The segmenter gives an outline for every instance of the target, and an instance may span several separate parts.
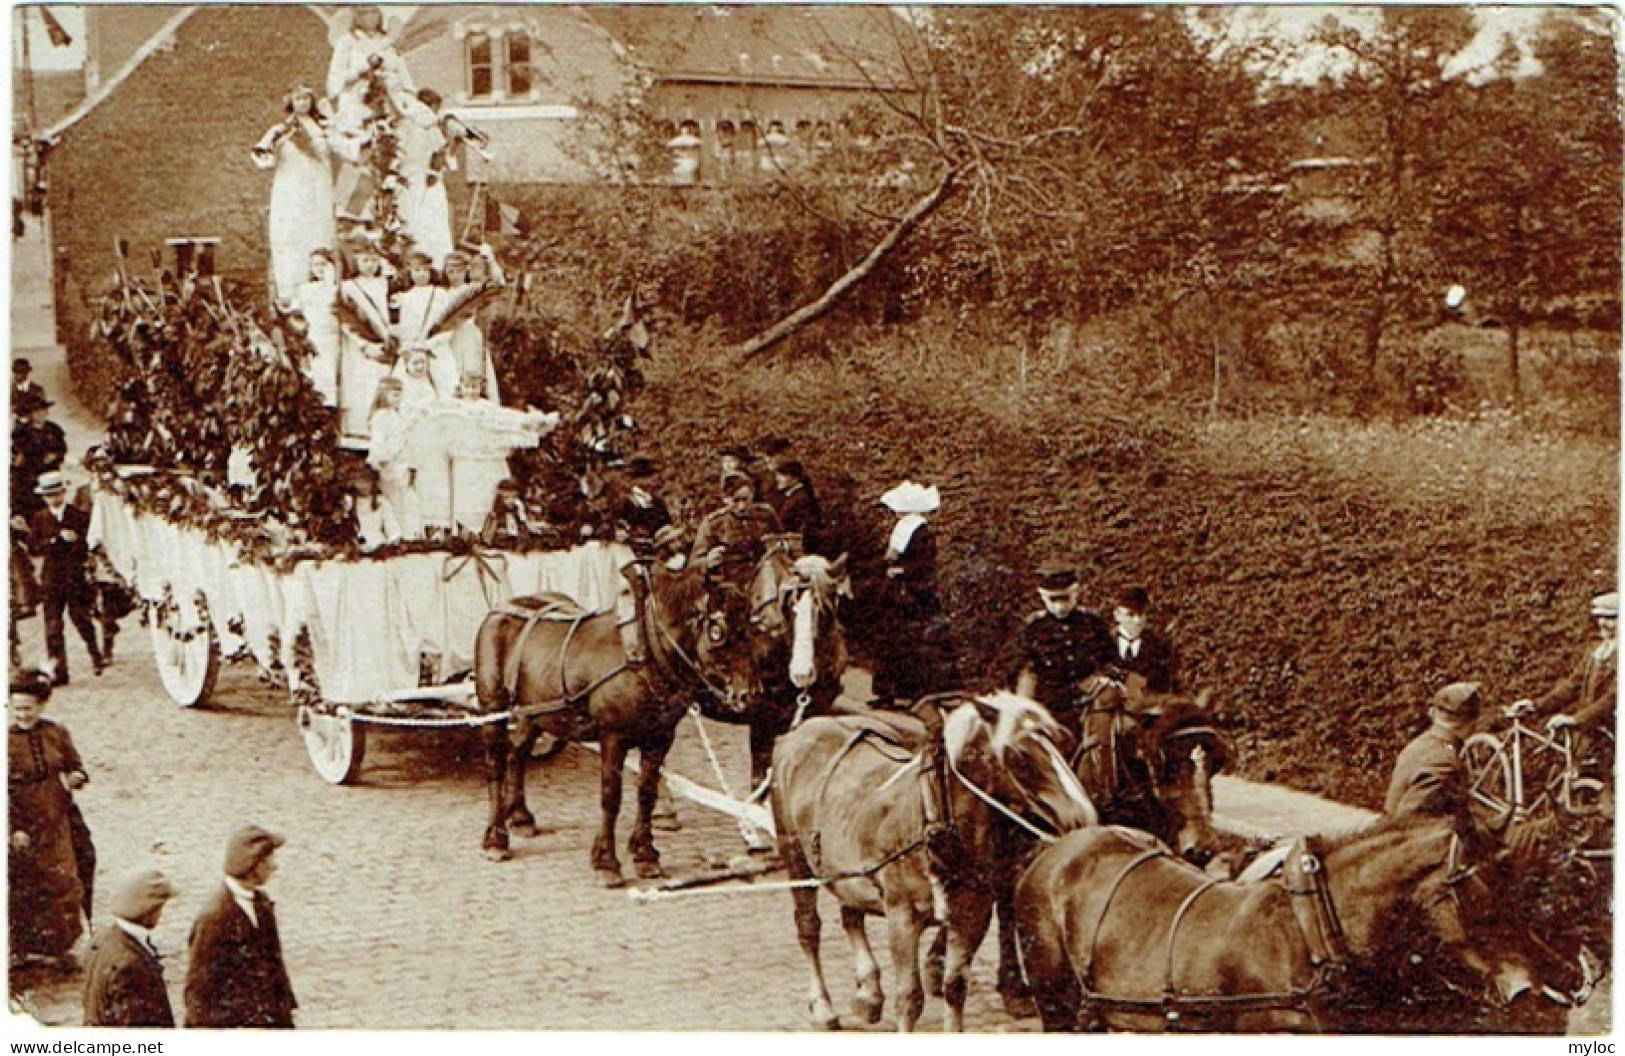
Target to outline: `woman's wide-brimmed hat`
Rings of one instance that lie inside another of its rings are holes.
[[[911,481],[906,480],[881,496],[880,503],[898,515],[933,513],[940,508],[940,494],[936,486],[923,486]]]

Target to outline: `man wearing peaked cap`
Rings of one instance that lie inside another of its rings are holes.
[[[261,890],[276,870],[275,851],[286,843],[282,837],[252,824],[235,830],[226,850],[223,886],[216,891],[194,922],[190,938],[190,959],[185,990],[187,1027],[234,1027],[291,1028],[297,1004],[285,966],[272,900]]]
[[[1429,705],[1430,727],[1406,746],[1398,758],[1385,799],[1384,814],[1396,818],[1416,815],[1465,818],[1468,804],[1469,779],[1460,755],[1461,747],[1476,725],[1480,712],[1480,689],[1476,683],[1456,682],[1434,693]]]
[[[172,1028],[175,1024],[159,953],[152,937],[165,905],[176,892],[160,871],[149,869],[129,875],[116,887],[110,908],[114,920],[94,933],[86,960],[86,977],[83,996],[85,1026]]]
[[[1018,694],[1034,699],[1050,710],[1075,736],[1079,735],[1079,684],[1096,673],[1114,657],[1112,638],[1103,618],[1080,605],[1080,583],[1076,569],[1068,563],[1052,560],[1040,567],[1036,577],[1041,608],[1028,616],[1014,642],[1016,665],[1011,677]]]

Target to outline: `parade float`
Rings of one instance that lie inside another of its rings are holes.
[[[434,92],[416,90],[379,19],[365,14],[336,36],[326,92],[296,86],[285,99],[285,114],[248,153],[253,165],[271,171],[268,296],[225,283],[215,274],[212,245],[179,240],[172,262],[154,252],[150,273],[139,274],[126,245],[92,333],[119,376],[106,442],[87,456],[93,503],[91,537],[143,606],[163,687],[184,708],[207,704],[225,662],[249,661],[290,695],[312,763],[324,780],[349,783],[361,769],[369,726],[453,730],[505,718],[477,712],[469,672],[478,625],[492,607],[516,596],[557,591],[591,612],[616,606],[628,553],[604,514],[604,480],[632,423],[624,408],[638,387],[647,338],[630,299],[620,320],[589,349],[569,352],[530,303],[530,276],[507,279],[491,246],[453,237],[444,179],[460,150],[483,150],[484,136],[440,109]],[[497,365],[522,382],[499,395]]]

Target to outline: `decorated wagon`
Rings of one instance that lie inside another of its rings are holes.
[[[287,685],[313,766],[323,778],[337,785],[355,780],[363,764],[368,726],[430,730],[467,728],[506,717],[477,713],[472,682],[455,677],[470,670],[478,625],[492,607],[517,596],[551,592],[567,595],[590,612],[615,606],[629,552],[624,545],[591,541],[562,552],[513,552],[468,546],[455,551],[401,553],[389,557],[302,556],[295,552],[273,561],[247,555],[238,547],[139,508],[103,477],[96,489],[90,537],[148,608],[155,663],[165,691],[181,707],[198,707],[210,702],[222,663],[234,660],[252,661],[273,680]],[[124,484],[151,471],[122,470],[116,479]]]

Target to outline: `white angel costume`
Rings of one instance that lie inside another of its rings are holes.
[[[394,512],[400,537],[413,540],[422,536],[421,520],[418,514],[418,498],[413,486],[413,468],[408,450],[411,428],[416,413],[383,406],[371,415],[367,461],[379,474],[379,492]]]
[[[416,87],[409,69],[398,53],[394,34],[384,30],[373,32],[353,25],[345,28],[332,39],[333,50],[326,82],[327,93],[334,106],[334,127],[337,134],[351,141],[362,137],[368,120],[373,115],[366,100],[369,79],[367,75],[376,61],[378,74],[391,97],[415,94]]]
[[[323,123],[308,115],[291,115],[288,120],[267,131],[253,150],[254,165],[262,169],[275,169],[269,209],[269,240],[277,299],[283,303],[293,300],[300,285],[308,278],[310,256],[317,248],[332,250],[335,244],[334,185],[331,168],[328,132]]]
[[[438,329],[454,307],[454,291],[430,283],[412,287],[400,293],[397,298],[398,320],[394,327],[394,333],[402,350],[420,346],[430,351],[430,372],[437,390],[448,397],[456,395],[461,370],[452,350],[452,335]]]
[[[508,476],[507,456],[513,449],[537,447],[542,437],[556,427],[561,417],[555,412],[519,411],[481,400],[441,399],[405,412],[409,421],[405,457],[416,470],[416,492],[425,525],[479,532],[495,498],[497,488]]]
[[[339,376],[339,404],[342,414],[342,432],[348,436],[367,436],[369,431],[368,419],[379,382],[390,371],[383,358],[389,336],[388,279],[381,276],[357,276],[347,280],[340,286],[339,297],[346,321],[341,328]]]
[[[339,406],[340,367],[342,339],[336,311],[336,299],[340,290],[330,271],[325,278],[313,278],[299,286],[295,298],[295,306],[306,322],[306,337],[315,354],[303,364],[303,371],[313,384],[327,407]]]
[[[398,166],[406,185],[397,201],[404,232],[412,239],[414,248],[430,257],[437,269],[442,267],[446,256],[453,248],[452,224],[444,177],[433,161],[449,145],[439,117],[431,107],[416,98],[402,98],[398,103],[402,118],[397,127],[400,149]]]

